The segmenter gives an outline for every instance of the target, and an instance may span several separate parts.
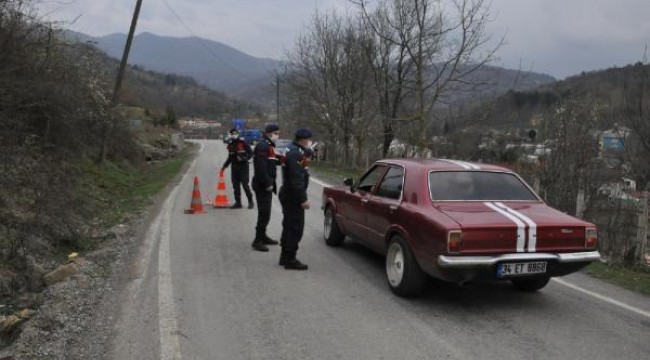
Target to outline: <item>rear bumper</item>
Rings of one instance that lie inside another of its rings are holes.
[[[559,263],[569,263],[592,262],[600,259],[600,255],[598,251],[590,252],[568,253],[518,253],[490,256],[450,256],[440,255],[438,258],[438,265],[443,268],[461,268],[470,267],[491,266],[501,262],[518,262],[541,261],[553,261]]]
[[[555,277],[556,276],[563,276],[578,271],[590,263],[600,259],[600,255],[598,251],[590,252],[568,253],[516,253],[488,256],[453,256],[439,255],[436,265],[428,266],[421,263],[421,267],[429,274],[447,281],[458,282],[474,280],[506,280],[506,278],[497,278],[497,268],[499,263],[514,263],[547,261],[547,271],[543,276]]]

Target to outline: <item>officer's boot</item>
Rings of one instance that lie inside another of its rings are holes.
[[[280,266],[284,266],[286,264],[287,258],[287,252],[283,251],[282,251],[280,256],[279,263]]]
[[[268,247],[264,244],[264,239],[259,237],[256,237],[253,242],[252,244],[252,248],[257,251],[263,252],[267,252],[269,251]]]
[[[279,242],[275,240],[271,239],[271,238],[264,234],[262,238],[263,238],[263,243],[266,245],[277,245]]]
[[[296,258],[296,252],[289,252],[291,253],[287,253],[287,257],[285,259],[284,265],[285,269],[290,270],[307,270],[308,266],[307,265],[302,263],[298,260]]]
[[[254,209],[255,206],[254,201],[250,196],[248,199],[248,209]]]
[[[241,200],[237,199],[234,204],[229,208],[232,209],[241,209],[242,207],[242,205]]]

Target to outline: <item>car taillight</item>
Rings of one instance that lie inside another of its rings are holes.
[[[588,249],[592,250],[596,248],[598,242],[597,229],[595,228],[586,228],[585,239],[585,248]]]
[[[461,251],[462,239],[462,231],[458,230],[448,231],[447,245],[447,249],[449,253],[458,253]]]

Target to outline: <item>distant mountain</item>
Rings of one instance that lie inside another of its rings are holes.
[[[135,36],[129,57],[129,63],[151,70],[166,73],[171,73],[193,77],[198,82],[213,89],[231,94],[241,91],[243,86],[247,88],[256,83],[262,85],[271,81],[273,74],[281,65],[280,61],[270,59],[253,57],[225,44],[195,37],[180,38],[160,36],[145,32]],[[79,33],[68,32],[68,37],[74,38],[82,42],[92,43],[110,57],[121,58],[126,40],[126,34],[113,34],[101,37],[94,37]]]
[[[458,84],[444,96],[444,103],[462,104],[468,107],[484,101],[496,98],[510,91],[527,91],[545,85],[554,83],[556,79],[546,74],[508,69],[492,66],[485,66],[466,78],[467,84]],[[276,105],[276,87],[273,77],[263,82],[259,81],[244,83],[237,92],[232,95],[259,105],[268,110],[274,110]],[[284,93],[282,81],[281,83],[280,96]]]
[[[267,110],[275,109],[276,89],[274,83],[274,72],[281,68],[283,63],[276,60],[253,57],[225,44],[195,37],[181,38],[160,36],[146,32],[135,36],[128,63],[150,70],[193,77],[199,83],[232,96],[260,105]],[[501,68],[492,66],[486,66],[471,76],[471,82],[483,84],[474,89],[479,92],[462,89],[453,95],[452,102],[462,102],[499,96],[510,90],[523,91],[554,82],[554,78],[549,75]],[[93,44],[111,57],[119,59],[122,55],[126,38],[125,34],[113,34],[101,37],[94,37],[79,33],[68,32],[68,37]]]
[[[237,114],[244,116],[251,116],[259,111],[258,107],[243,101],[235,99],[198,83],[193,77],[175,74],[155,72],[133,64],[126,71],[120,94],[120,103],[128,107],[137,107],[146,109],[151,116],[162,116],[170,107],[178,117],[202,117],[215,120],[228,120]],[[98,61],[96,71],[110,88],[114,82],[120,62],[92,45],[93,38],[79,34],[63,33],[64,37],[83,43],[88,46],[85,55],[93,58]]]

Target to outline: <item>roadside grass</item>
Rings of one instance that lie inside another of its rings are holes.
[[[107,161],[100,166],[88,159],[81,165],[85,178],[80,192],[87,197],[89,203],[87,211],[95,215],[90,225],[91,230],[107,229],[115,225],[126,223],[152,203],[153,198],[180,172],[183,165],[191,155],[193,146],[189,144],[172,158],[160,161],[135,165],[127,163],[115,163]],[[99,243],[89,237],[77,239],[70,248],[60,249],[62,255],[68,251],[93,250]]]
[[[97,175],[101,186],[105,191],[109,206],[102,218],[104,224],[117,224],[126,220],[129,215],[142,210],[151,203],[152,198],[160,191],[178,174],[190,153],[189,147],[185,147],[176,157],[162,161],[153,162],[136,167],[128,166],[117,166],[112,163],[98,169]]]
[[[582,270],[591,276],[624,288],[641,293],[646,295],[650,295],[650,269],[636,268],[629,268],[619,265],[610,265],[598,262],[594,262]],[[309,165],[313,170],[314,175],[334,185],[342,184],[343,179],[347,177],[351,177],[357,181],[363,173],[363,171],[355,168],[342,166],[324,162],[313,162]]]
[[[342,185],[345,178],[352,178],[356,181],[362,176],[364,171],[356,168],[337,165],[321,161],[314,161],[310,163],[310,168],[315,175],[332,184],[333,185]]]
[[[627,268],[620,265],[612,265],[599,262],[594,262],[584,269],[586,273],[594,277],[621,287],[650,296],[650,269],[636,268]]]

